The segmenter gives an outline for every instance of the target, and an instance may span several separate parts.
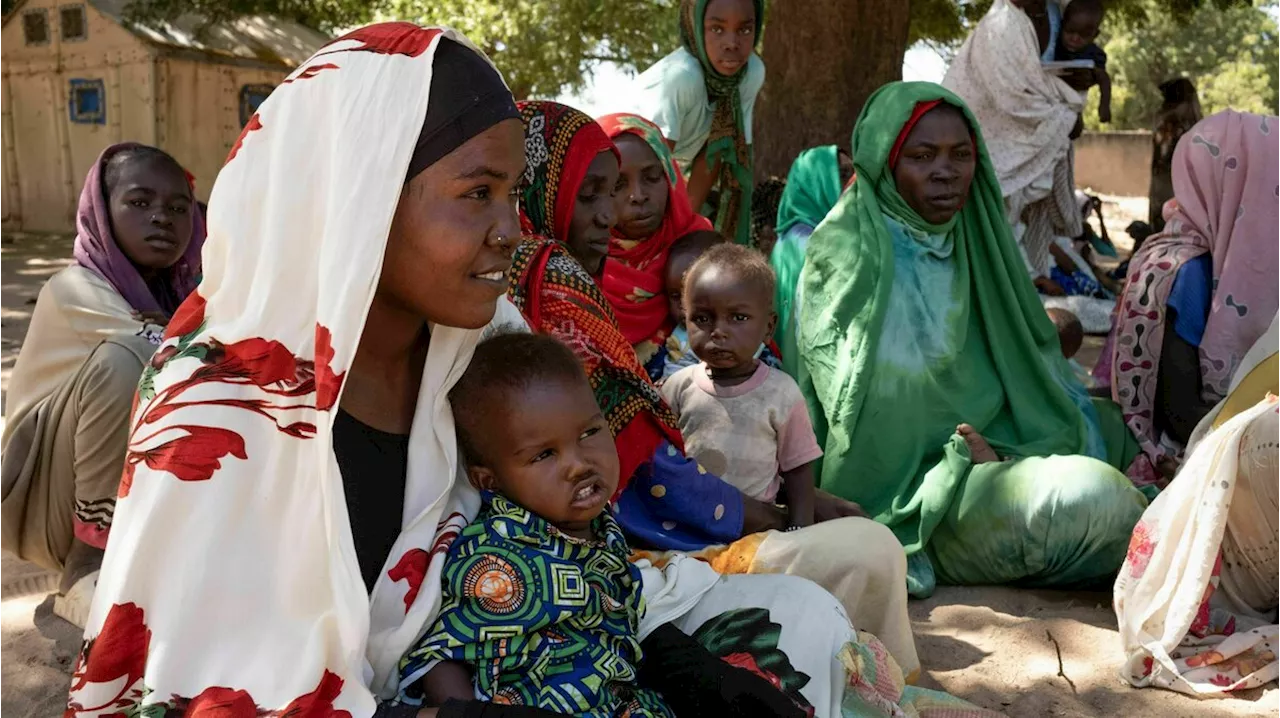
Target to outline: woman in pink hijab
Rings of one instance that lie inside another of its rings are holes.
[[[1225,110],[1200,122],[1180,139],[1172,163],[1174,199],[1165,206],[1166,229],[1146,241],[1133,258],[1129,278],[1119,304],[1112,339],[1112,392],[1144,453],[1128,472],[1137,485],[1165,485],[1178,469],[1186,443],[1197,423],[1226,395],[1230,380],[1248,349],[1265,333],[1277,311],[1277,238],[1280,227],[1276,200],[1280,195],[1280,122],[1277,118]]]

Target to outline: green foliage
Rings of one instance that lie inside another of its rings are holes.
[[[374,12],[385,0],[366,1],[362,0],[132,0],[125,8],[126,18],[132,20],[173,19],[185,14],[193,14],[205,20],[207,25],[236,19],[243,16],[268,15],[289,19],[319,30],[331,33],[341,28],[357,27],[370,21]]]
[[[247,15],[275,15],[332,33],[376,20],[403,20],[425,25],[447,25],[460,31],[487,53],[499,67],[518,99],[531,96],[550,97],[582,88],[591,69],[601,61],[613,62],[627,68],[642,70],[678,46],[676,0],[133,0],[125,12],[130,19],[172,19],[189,12],[203,17],[209,25]]]
[[[676,16],[677,0],[627,0],[623,2],[604,0],[387,0],[379,13],[379,19],[396,19],[432,25],[446,25],[456,28],[486,52],[500,69],[517,98],[550,97],[582,89],[590,68],[602,61],[614,62],[626,68],[642,70],[679,45]]]
[[[1198,89],[1207,115],[1229,108],[1261,114],[1277,115],[1277,88],[1276,67],[1277,57],[1276,36],[1273,28],[1267,45],[1262,48],[1270,57],[1262,63],[1257,62],[1251,50],[1241,50],[1235,59],[1226,62],[1214,72],[1202,78]]]
[[[517,97],[552,97],[582,89],[593,67],[605,61],[640,71],[678,46],[676,10],[679,0],[132,0],[125,13],[132,19],[171,19],[186,13],[198,14],[211,24],[247,15],[275,15],[332,33],[376,20],[398,20],[455,27],[483,49],[500,68]],[[1114,127],[1146,127],[1159,102],[1155,84],[1177,74],[1189,75],[1200,89],[1206,111],[1227,106],[1276,111],[1276,26],[1270,18],[1244,0],[1109,0],[1107,27],[1111,41],[1105,46],[1112,58]],[[924,41],[945,54],[956,48],[991,5],[992,0],[912,0],[910,42]],[[1096,110],[1085,115],[1096,124]]]
[[[910,43],[922,41],[944,52],[958,48],[970,30],[982,17],[992,5],[992,0],[912,0]],[[1109,22],[1118,20],[1128,25],[1144,25],[1150,16],[1161,16],[1186,24],[1203,6],[1223,9],[1234,7],[1247,7],[1251,4],[1246,0],[1109,0],[1106,4]]]
[[[981,18],[990,7],[992,0],[912,0],[909,43],[914,44],[920,40],[942,50],[957,48],[971,29]]]
[[[1228,108],[1275,115],[1280,103],[1280,57],[1276,22],[1261,8],[1237,5],[1224,10],[1209,6],[1193,11],[1185,23],[1160,12],[1158,0],[1141,0],[1146,21],[1109,20],[1103,39],[1113,83],[1112,111],[1113,123],[1101,126],[1096,117],[1097,91],[1092,91],[1084,114],[1088,129],[1150,129],[1162,101],[1157,85],[1170,78],[1186,77],[1196,84],[1205,116]]]

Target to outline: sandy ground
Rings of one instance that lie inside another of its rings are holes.
[[[940,588],[930,600],[911,602],[910,612],[924,671],[921,686],[940,689],[1015,718],[1116,716],[1152,718],[1216,718],[1278,715],[1280,704],[1275,686],[1236,698],[1202,701],[1165,691],[1132,689],[1115,674],[1120,651],[1109,595],[1021,590],[997,587]],[[51,614],[43,591],[26,595],[5,595],[0,606],[0,713],[7,718],[59,715],[64,707],[70,669],[78,649],[79,631]],[[28,566],[6,555],[2,570],[7,592],[13,576]],[[1063,677],[1058,676],[1058,655],[1050,636],[1060,645]]]
[[[1202,718],[1277,715],[1280,705],[1275,685],[1230,699],[1201,700],[1166,691],[1133,689],[1116,674],[1122,654],[1110,594],[1022,590],[999,587],[941,587],[930,600],[911,602],[909,609],[925,676],[920,685],[944,690],[982,706],[1017,717],[1069,717],[1116,716],[1152,718]]]
[[[58,577],[5,553],[0,561],[0,716],[55,716],[63,713],[71,666],[79,646],[80,632],[74,626],[51,614],[48,593],[56,588]],[[0,247],[0,400],[6,408],[9,377],[28,326],[37,295],[45,280],[71,262],[71,243],[69,238],[6,234]]]
[[[1280,710],[1280,693],[1274,685],[1234,698],[1202,701],[1165,691],[1132,689],[1116,675],[1121,651],[1109,594],[1035,591],[995,587],[940,588],[930,600],[911,602],[910,613],[924,670],[922,685],[942,690],[1018,718],[1107,716],[1182,718],[1276,715]],[[75,628],[50,613],[48,596],[56,577],[5,554],[0,570],[3,589],[0,605],[0,713],[7,718],[60,715],[80,634]],[[65,238],[5,237],[0,252],[2,283],[0,392],[6,385],[42,281],[70,261],[70,242]],[[1146,201],[1107,197],[1104,212],[1113,240],[1127,250],[1128,237],[1122,232],[1131,217],[1146,216]],[[1096,358],[1101,339],[1091,337],[1079,359],[1088,365]]]
[[[65,709],[71,669],[79,646],[80,632],[74,626],[50,613],[51,600],[40,594],[14,597],[6,596],[0,604],[0,662],[0,713],[8,718],[38,717],[45,718],[62,715]],[[14,559],[6,556],[2,569],[7,581]]]

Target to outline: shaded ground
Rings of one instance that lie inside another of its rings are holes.
[[[910,611],[924,672],[921,685],[940,689],[1018,718],[1108,716],[1175,718],[1206,718],[1275,715],[1280,711],[1280,692],[1273,687],[1234,698],[1200,701],[1166,691],[1131,689],[1116,676],[1121,651],[1109,594],[1032,591],[996,587],[940,588],[930,600],[911,602]],[[76,629],[50,613],[46,594],[55,586],[52,575],[6,554],[0,567],[0,686],[0,713],[9,718],[56,716],[63,711],[71,666],[81,637]],[[3,393],[42,281],[71,261],[69,238],[6,237],[0,249],[0,275],[2,282],[0,340],[0,389]],[[1104,213],[1114,241],[1125,251],[1129,245],[1123,230],[1131,218],[1146,216],[1146,201],[1108,197]],[[1079,359],[1088,367],[1096,358],[1102,338],[1089,337]],[[1062,671],[1071,682],[1059,676],[1059,657],[1049,633],[1060,647]]]
[[[909,608],[920,656],[925,668],[922,686],[941,689],[981,705],[1017,717],[1070,717],[1115,716],[1151,718],[1205,718],[1276,715],[1280,708],[1280,693],[1274,687],[1247,692],[1234,698],[1200,700],[1167,691],[1132,688],[1117,675],[1121,650],[1110,593],[1095,593],[1019,590],[999,587],[941,587],[931,599],[911,602]],[[1059,676],[1059,655],[1053,641],[1060,647],[1063,678]]]
[[[1273,686],[1228,699],[1199,700],[1166,691],[1132,689],[1116,675],[1121,650],[1108,594],[1018,590],[998,587],[943,587],[929,600],[912,602],[909,607],[924,672],[920,685],[945,691],[1016,718],[1120,716],[1138,718],[1218,718],[1277,715],[1280,710],[1280,692]],[[43,590],[31,595],[9,595],[10,583],[25,564],[5,556],[3,570],[6,594],[0,607],[2,665],[0,714],[11,717],[60,715],[66,690],[80,636],[73,626],[50,614]],[[1058,655],[1048,633],[1060,646],[1063,672],[1071,683],[1058,675]]]
[[[44,718],[61,715],[65,709],[71,671],[80,640],[80,632],[71,624],[51,614],[50,610],[52,599],[40,594],[12,597],[7,595],[0,604],[0,651],[2,671],[0,678],[0,713],[9,718],[39,717]],[[3,568],[6,581],[12,567],[10,563],[17,560],[6,556]]]

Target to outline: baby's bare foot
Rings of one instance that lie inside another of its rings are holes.
[[[965,439],[971,454],[972,464],[978,464],[999,461],[999,457],[984,437],[980,435],[974,427],[968,424],[960,424],[955,431]]]

